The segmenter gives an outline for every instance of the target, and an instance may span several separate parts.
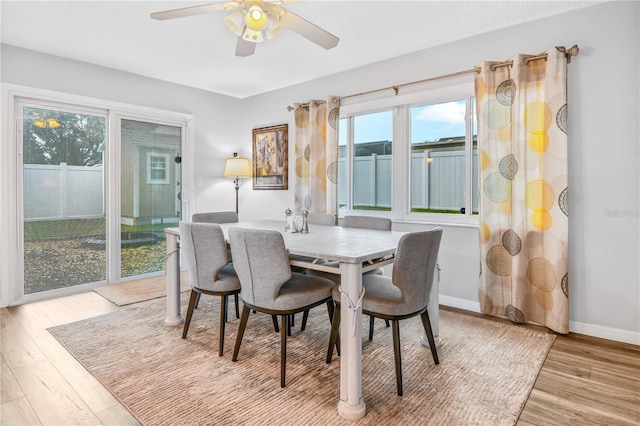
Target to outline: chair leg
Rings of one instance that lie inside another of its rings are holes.
[[[219,357],[223,356],[224,346],[224,336],[226,325],[227,316],[228,300],[228,295],[221,296],[220,324],[219,329],[220,327],[219,336]]]
[[[303,316],[301,326],[301,331],[303,331],[305,330],[308,319],[309,314],[309,310],[305,310],[303,313]]]
[[[333,324],[333,321],[335,309],[335,305],[332,299],[327,302],[327,308],[329,316],[330,324]],[[340,354],[340,340],[341,339],[337,338],[335,344],[336,350],[338,354],[339,356]]]
[[[369,341],[372,341],[373,337],[374,329],[374,317],[372,316],[370,316],[369,329]],[[390,323],[388,319],[385,319],[385,321],[386,327],[390,327]]]
[[[392,320],[392,330],[394,350],[395,366],[396,377],[397,387],[397,392],[398,396],[402,396],[403,394],[402,374],[401,359],[400,345],[399,326],[399,320]]]
[[[374,322],[375,318],[374,317],[370,315],[369,326],[369,333],[368,340],[371,341],[372,341],[373,337],[374,327]]]
[[[239,309],[239,297],[238,293],[236,293],[234,294],[235,308],[236,318],[238,319],[240,318]]]
[[[287,335],[289,336],[293,335],[291,334],[291,330],[293,323],[293,315],[287,315],[287,322],[286,320],[287,328]]]
[[[439,360],[438,356],[435,342],[429,316],[426,310],[421,315],[423,325],[429,344],[435,364],[437,365],[439,364]]]
[[[286,357],[287,337],[288,331],[287,331],[289,319],[288,321],[288,315],[282,315],[281,324],[281,332],[280,330],[281,338],[281,388],[284,388],[286,385]]]
[[[237,361],[238,354],[243,336],[249,316],[250,310],[248,307],[244,306],[243,309],[237,334],[236,340],[233,353],[232,360],[233,362]]]
[[[198,308],[200,299],[201,293],[197,293],[197,297],[195,302],[195,306],[196,310]]]
[[[339,338],[339,333],[338,333],[340,325],[340,303],[336,304],[334,309],[333,316],[330,338],[326,360],[327,365],[332,362],[333,349],[336,345]]]
[[[187,336],[188,330],[196,304],[200,294],[192,290],[190,296],[190,298],[186,316],[184,325],[183,330],[182,337],[184,340]]]
[[[273,329],[278,333],[280,332],[280,328],[278,325],[278,317],[274,315],[271,315],[271,321],[273,321]],[[255,311],[254,312],[255,314]]]

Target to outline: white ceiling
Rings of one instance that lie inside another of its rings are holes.
[[[287,29],[278,37],[258,45],[254,56],[235,57],[236,37],[224,26],[223,17],[230,12],[220,12],[165,21],[151,20],[150,12],[216,2],[186,1],[11,1],[1,0],[1,42],[3,43],[96,64],[239,98],[255,95],[478,34],[600,3],[592,1],[341,1],[310,0],[284,5],[288,9],[339,37],[340,41],[335,49],[325,50]]]

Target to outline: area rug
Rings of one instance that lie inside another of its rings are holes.
[[[299,318],[288,341],[287,358],[287,387],[282,389],[279,382],[280,342],[269,316],[258,313],[250,316],[237,363],[230,360],[239,321],[232,315],[227,326],[224,357],[218,357],[218,297],[204,297],[194,316],[187,339],[181,339],[182,327],[168,327],[163,324],[165,299],[158,299],[127,306],[109,314],[48,329],[72,355],[114,395],[143,425],[345,425],[352,424],[338,415],[340,357],[335,355],[332,364],[324,363],[329,334],[328,314],[323,306],[312,310],[306,330],[298,331]],[[422,326],[419,317],[401,322],[401,334],[404,397],[397,397],[390,327],[384,327],[384,321],[377,321],[373,342],[363,339],[362,390],[368,413],[357,423],[365,425],[419,424],[440,425],[513,425],[517,420],[555,337],[543,332],[441,309],[440,322],[440,365],[434,365],[429,349],[421,345]],[[186,308],[188,293],[182,293],[182,307]],[[363,336],[367,336],[368,321],[363,321]]]
[[[94,289],[94,291],[113,303],[118,306],[123,306],[166,296],[166,275],[148,278],[107,285]],[[188,273],[183,272],[181,278],[181,293],[190,289],[190,285],[188,279]]]

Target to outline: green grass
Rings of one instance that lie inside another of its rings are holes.
[[[353,210],[357,210],[376,211],[392,211],[391,207],[370,206],[355,206],[354,205]]]
[[[413,208],[412,207],[411,212],[418,213],[435,213],[454,214],[460,214],[459,210],[436,209],[418,208]]]
[[[417,213],[430,213],[453,214],[461,214],[459,210],[439,209],[417,208],[412,208],[410,212]],[[389,207],[369,206],[354,206],[353,210],[378,211],[389,211],[393,210]],[[339,209],[347,206],[346,205],[339,205]],[[471,214],[476,215],[479,213],[475,211]]]
[[[98,219],[77,219],[25,222],[24,227],[24,237],[25,241],[30,241],[42,239],[62,238],[66,238],[96,235],[104,235],[106,231],[105,220],[103,217]],[[121,225],[121,232],[140,232],[161,231],[168,227],[174,227],[178,225],[172,222],[168,224],[148,224],[132,226],[125,225]]]

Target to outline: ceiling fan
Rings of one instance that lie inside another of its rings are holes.
[[[326,49],[331,49],[338,44],[339,38],[279,5],[290,3],[300,0],[233,0],[209,4],[175,9],[151,13],[151,18],[158,20],[163,20],[203,14],[219,11],[236,10],[224,18],[225,23],[234,34],[238,36],[236,48],[236,56],[251,56],[255,51],[256,43],[264,41],[265,35],[268,40],[274,38],[285,28],[289,29]]]

